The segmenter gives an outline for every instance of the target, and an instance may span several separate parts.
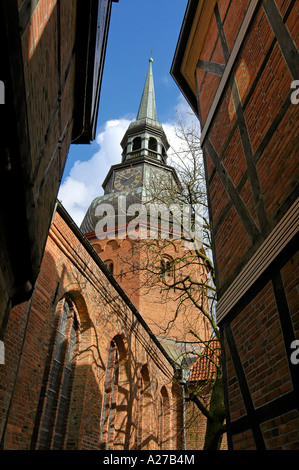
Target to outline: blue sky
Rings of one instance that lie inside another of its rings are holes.
[[[78,225],[93,198],[102,194],[101,184],[105,177],[110,166],[121,161],[121,151],[120,142],[130,121],[136,118],[149,64],[148,60],[151,54],[154,60],[153,69],[158,121],[162,123],[171,145],[172,126],[176,120],[176,109],[191,111],[170,74],[170,70],[186,7],[188,0],[119,0],[119,3],[113,3],[102,85],[97,126],[97,138],[89,145],[71,145],[58,197]]]

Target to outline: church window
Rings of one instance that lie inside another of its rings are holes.
[[[133,142],[133,146],[132,150],[134,151],[140,149],[141,147],[141,137],[137,137],[135,138],[134,138]]]
[[[57,306],[57,313],[61,313],[57,332],[54,340],[54,344],[49,352],[49,362],[46,368],[46,374],[41,395],[41,400],[39,405],[42,412],[36,425],[36,430],[33,436],[37,436],[37,449],[51,449],[58,450],[63,448],[64,439],[68,412],[75,361],[75,353],[77,344],[78,330],[78,325],[75,308],[73,304],[70,300],[63,299]]]
[[[150,150],[157,151],[157,140],[155,138],[151,137],[149,140],[149,144],[148,146]]]
[[[169,276],[174,277],[174,267],[172,258],[170,257],[163,256],[160,263],[160,273],[163,277],[166,276],[171,277]]]
[[[163,256],[160,262],[160,274],[162,281],[163,282],[164,282],[175,291],[175,271],[174,260],[169,256],[163,255]]]

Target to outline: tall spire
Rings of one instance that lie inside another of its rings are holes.
[[[152,64],[153,60],[150,56],[149,62],[149,66],[145,84],[141,100],[137,117],[137,120],[147,118],[157,121],[156,104],[155,100],[154,83],[153,79]]]

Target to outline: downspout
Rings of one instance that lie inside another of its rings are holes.
[[[177,368],[176,374],[177,374],[179,386],[180,384],[182,388],[182,418],[183,422],[182,424],[183,428],[182,437],[182,450],[186,450],[186,405],[185,407],[186,401],[185,399],[186,395],[186,385],[187,379],[190,373],[189,369],[185,367],[180,367],[182,368]]]
[[[185,409],[185,382],[182,381],[182,411],[183,429],[183,450],[186,450],[186,426]]]

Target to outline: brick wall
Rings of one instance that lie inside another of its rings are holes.
[[[189,273],[195,280],[203,282],[207,279],[207,272],[195,254],[185,249],[184,242],[168,242],[158,244],[153,240],[135,240],[128,238],[124,240],[101,240],[93,238],[91,233],[90,242],[107,266],[113,262],[113,274],[117,281],[136,307],[154,333],[159,337],[167,337],[179,341],[197,342],[197,339],[189,331],[193,329],[203,340],[210,338],[210,326],[201,313],[192,302],[186,299],[181,308],[178,307],[182,293],[179,289],[167,288],[166,284],[170,285]],[[160,265],[162,259],[175,261],[175,266],[164,278],[161,282]],[[209,309],[206,297],[203,301],[204,308]]]
[[[160,263],[163,256],[176,261],[174,270],[163,280],[167,283],[171,283],[188,274],[199,281],[204,282],[207,277],[206,270],[199,262],[195,254],[185,249],[184,243],[180,242],[167,241],[157,244],[152,240],[117,239],[111,240],[98,240],[89,234],[89,238],[93,247],[107,266],[113,265],[113,275],[140,313],[155,335],[159,338],[166,338],[162,346],[170,348],[170,355],[175,354],[179,362],[183,359],[186,349],[179,350],[172,343],[168,344],[167,339],[177,342],[197,343],[197,338],[189,331],[193,330],[203,340],[210,339],[210,325],[199,310],[189,301],[185,300],[182,308],[177,309],[183,292],[178,289],[167,289],[161,280],[160,273]],[[179,441],[182,437],[182,433],[185,432],[186,440],[186,449],[191,450],[203,450],[206,428],[206,419],[193,402],[185,402],[185,422],[178,425],[176,433]],[[163,397],[164,411],[162,408],[160,425],[168,439],[161,445],[163,450],[171,449],[171,408],[168,395]],[[210,399],[210,391],[205,391],[207,407]],[[205,309],[209,309],[206,297],[203,302]],[[226,436],[222,444],[223,449],[227,448]],[[198,344],[194,346],[196,353],[199,353]],[[149,409],[149,416],[154,414],[154,410]]]
[[[4,117],[1,142],[1,154],[5,155],[0,187],[2,192],[1,199],[6,202],[0,210],[1,222],[0,322],[4,327],[11,307],[29,298],[39,271],[45,245],[66,160],[71,142],[83,140],[79,143],[88,143],[93,139],[96,120],[112,1],[101,2],[94,0],[86,2],[46,0],[1,2],[1,43],[3,47],[3,68],[0,79],[5,83],[6,93],[5,107],[1,108]],[[20,226],[22,226],[22,238],[18,239]],[[96,24],[101,16],[101,25]],[[91,96],[96,91],[96,97]]]
[[[299,9],[297,1],[266,0],[259,2],[215,1],[213,11],[210,2],[197,2],[190,0],[188,6],[175,58],[174,74],[194,108],[194,96],[197,101],[197,113],[201,123],[203,150],[204,154],[218,292],[217,320],[223,334],[229,434],[229,446],[233,449],[291,449],[298,448],[298,406],[298,365],[290,360],[290,345],[299,338],[298,323],[298,282],[297,271],[298,223],[298,128],[299,106],[291,99],[293,82],[299,78],[298,29]],[[192,83],[191,76],[195,77],[196,86]],[[193,24],[195,14],[197,24]]]
[[[218,290],[220,295],[227,293],[232,282],[247,264],[257,249],[292,205],[298,194],[298,108],[290,102],[290,84],[296,77],[292,76],[292,66],[281,43],[282,39],[275,35],[275,21],[294,43],[298,41],[293,24],[298,15],[298,4],[285,1],[283,6],[272,2],[262,2],[261,7],[257,8],[214,116],[203,142],[205,153],[216,260],[218,273]],[[283,401],[281,397],[293,396],[297,382],[290,371],[288,349],[291,339],[298,337],[298,326],[293,312],[288,326],[281,324],[282,316],[298,310],[298,292],[295,287],[295,260],[292,256],[294,252],[291,248],[285,255],[287,263],[280,261],[277,276],[282,276],[285,293],[281,294],[276,278],[255,286],[255,291],[244,295],[238,306],[220,323],[225,333],[229,327],[230,348],[226,348],[228,405],[232,429],[232,439],[231,444],[234,449],[276,448],[291,449],[299,445],[293,429],[298,425],[298,412],[291,410],[285,413],[284,404],[276,412],[279,417],[266,421],[267,413],[259,418],[255,412],[271,403]],[[235,44],[236,38],[247,10],[248,2],[217,2],[220,18],[217,13],[212,17],[200,59],[225,63],[220,53],[216,54],[220,41],[220,34],[224,33],[223,54],[228,60]],[[197,73],[197,84],[203,129],[220,82],[211,74]],[[237,432],[237,424],[247,420],[251,413],[256,421],[253,430]],[[282,431],[283,424],[289,420],[286,431]],[[279,21],[278,10],[285,16]],[[286,301],[281,300],[280,295],[286,295]]]
[[[39,216],[37,220],[36,237],[41,242],[35,249],[42,253],[58,190],[71,139],[74,103],[75,58],[74,51],[76,28],[76,2],[70,1],[60,2],[60,9],[56,1],[40,0],[37,5],[21,38],[23,58],[25,83],[27,99],[27,110],[30,144],[34,199]]]
[[[2,265],[4,280],[1,286],[13,305],[29,297],[38,273],[61,179],[71,140],[74,105],[75,58],[74,51],[76,28],[76,2],[66,0],[60,4],[54,0],[40,0],[36,2],[12,2],[10,10],[4,8],[5,21],[7,29],[7,42],[15,49],[6,51],[11,69],[6,79],[8,93],[5,111],[8,129],[4,129],[4,134],[7,140],[6,152],[11,158],[11,170],[5,177],[10,179],[15,190],[15,198],[22,201],[22,207],[19,203],[19,222],[23,227],[23,239],[18,242],[15,251],[11,253],[9,244],[11,240],[16,244],[13,217],[10,215],[2,220],[4,234],[8,237],[7,247],[3,241],[7,267],[18,251],[23,260],[21,266],[13,266],[11,272]],[[15,210],[9,188],[6,189],[8,214],[14,214]],[[0,298],[1,317],[6,321],[7,317],[6,305],[9,305],[6,298]],[[27,297],[19,285],[24,277],[23,283],[27,282]],[[10,121],[10,112],[14,116]]]
[[[4,449],[34,449],[40,433],[40,421],[44,415],[44,387],[47,382],[47,369],[57,336],[57,328],[62,308],[61,300],[67,298],[73,304],[78,326],[72,384],[63,449],[99,449],[101,437],[101,419],[107,390],[105,383],[108,367],[108,352],[112,339],[117,344],[119,357],[115,416],[113,446],[118,449],[135,448],[138,434],[139,448],[159,448],[167,445],[169,449],[179,449],[181,444],[179,416],[180,412],[180,387],[173,389],[173,368],[147,330],[102,271],[97,261],[88,251],[60,213],[56,213],[49,235],[40,273],[34,294],[31,300],[16,307],[11,311],[4,339],[5,349],[5,364],[0,366],[2,390],[1,395],[1,437],[5,434]],[[146,369],[150,386],[145,393],[140,383],[142,371]],[[161,431],[161,412],[168,413],[169,420]],[[168,405],[167,410],[162,409],[162,396]],[[144,409],[149,406],[153,412],[143,415]],[[136,426],[142,416],[142,429]],[[144,405],[140,406],[140,393],[143,397]],[[146,419],[152,420],[150,426]]]

